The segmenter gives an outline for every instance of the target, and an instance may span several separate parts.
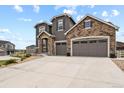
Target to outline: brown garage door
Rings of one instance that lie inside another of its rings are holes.
[[[107,39],[103,39],[105,40],[87,40],[77,41],[73,41],[72,50],[72,52],[73,56],[86,56],[101,57],[107,57],[107,52],[108,54],[107,47]]]
[[[56,43],[56,55],[66,55],[66,42],[62,42],[60,43]]]

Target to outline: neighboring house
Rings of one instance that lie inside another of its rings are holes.
[[[33,55],[36,54],[36,46],[34,45],[29,45],[31,46],[27,46],[26,49],[26,53],[29,54]]]
[[[12,43],[8,41],[2,40],[0,40],[0,48],[6,52],[5,54],[8,55],[13,54],[15,50],[15,45]]]
[[[124,42],[117,42],[116,44],[117,56],[118,57],[124,57]]]
[[[15,52],[15,54],[22,53],[26,53],[26,50],[22,49],[16,49]]]
[[[0,56],[3,56],[7,55],[5,50],[2,48],[0,48]]]
[[[118,31],[119,27],[118,27],[113,24],[109,22],[107,22],[96,17],[88,14],[84,16],[81,20],[76,23],[75,23],[73,19],[70,15],[66,14],[61,14],[63,15],[54,16],[51,21],[52,23],[53,24],[43,23],[45,22],[41,23],[35,25],[36,31],[36,47],[38,47],[38,53],[44,53],[50,55],[62,55],[81,56],[85,56],[102,57],[114,57],[116,54],[116,31]]]

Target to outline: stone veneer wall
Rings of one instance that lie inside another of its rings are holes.
[[[38,45],[39,49],[38,49],[40,54],[41,52],[42,54],[42,40],[43,38],[47,38],[48,40],[48,55],[53,55],[54,53],[54,38],[47,35],[48,34],[43,33],[39,38],[39,42]]]
[[[87,17],[75,27],[66,35],[67,43],[67,52],[69,50],[70,52],[71,45],[70,47],[71,41],[71,39],[77,37],[79,37],[84,36],[82,37],[91,36],[110,36],[110,53],[115,53],[116,44],[115,40],[116,42],[116,30],[112,27],[105,24],[90,17]],[[90,29],[84,29],[84,20],[91,20],[92,24],[92,28]]]

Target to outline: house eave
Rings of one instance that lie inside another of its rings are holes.
[[[47,31],[43,31],[36,37],[39,38],[42,33],[46,33],[47,35],[51,37],[55,37],[55,35],[52,35],[47,32]]]

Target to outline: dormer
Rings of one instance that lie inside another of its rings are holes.
[[[39,23],[35,25],[35,26],[37,33],[38,34],[44,31],[48,31],[46,32],[51,33],[51,24],[44,22],[40,23]]]

